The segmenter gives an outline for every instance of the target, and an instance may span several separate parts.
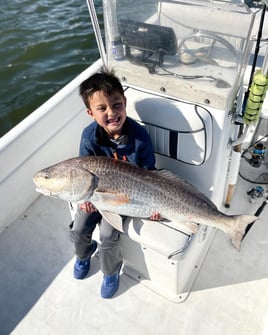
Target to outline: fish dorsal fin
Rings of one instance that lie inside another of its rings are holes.
[[[164,169],[160,170],[152,171],[161,177],[166,179],[174,184],[177,184],[187,190],[191,192],[198,193],[198,192],[202,194],[202,193],[198,191],[195,187],[186,181],[182,179],[180,179],[180,177],[170,171]]]
[[[156,174],[170,182],[191,193],[194,194],[204,201],[206,201],[212,208],[217,209],[214,203],[204,194],[198,190],[198,189],[188,182],[182,179],[178,176],[170,171],[165,169],[160,169],[162,170],[158,170],[152,171]]]
[[[118,214],[113,212],[102,210],[100,211],[99,211],[103,218],[112,226],[116,229],[121,232],[124,232],[123,229],[122,217]]]
[[[159,175],[159,176],[167,179],[174,182],[178,182],[179,177],[177,175],[170,171],[165,169],[162,169],[158,170],[151,170],[153,173]]]

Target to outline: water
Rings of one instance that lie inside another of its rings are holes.
[[[0,137],[2,136],[83,70],[94,62],[99,56],[89,15],[86,0],[79,1],[75,0],[0,0]],[[101,13],[101,0],[95,1],[97,12]]]

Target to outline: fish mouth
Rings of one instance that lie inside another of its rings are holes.
[[[37,188],[34,189],[37,191],[37,192],[47,196],[53,196],[53,194],[49,191],[42,190],[42,189],[37,187]]]

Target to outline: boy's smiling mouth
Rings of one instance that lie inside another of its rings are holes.
[[[108,124],[119,123],[121,119],[120,117],[115,117],[117,118],[108,119],[106,123]]]

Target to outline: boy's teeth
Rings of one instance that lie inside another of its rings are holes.
[[[108,123],[118,122],[118,118],[114,119],[112,119],[108,120]]]

